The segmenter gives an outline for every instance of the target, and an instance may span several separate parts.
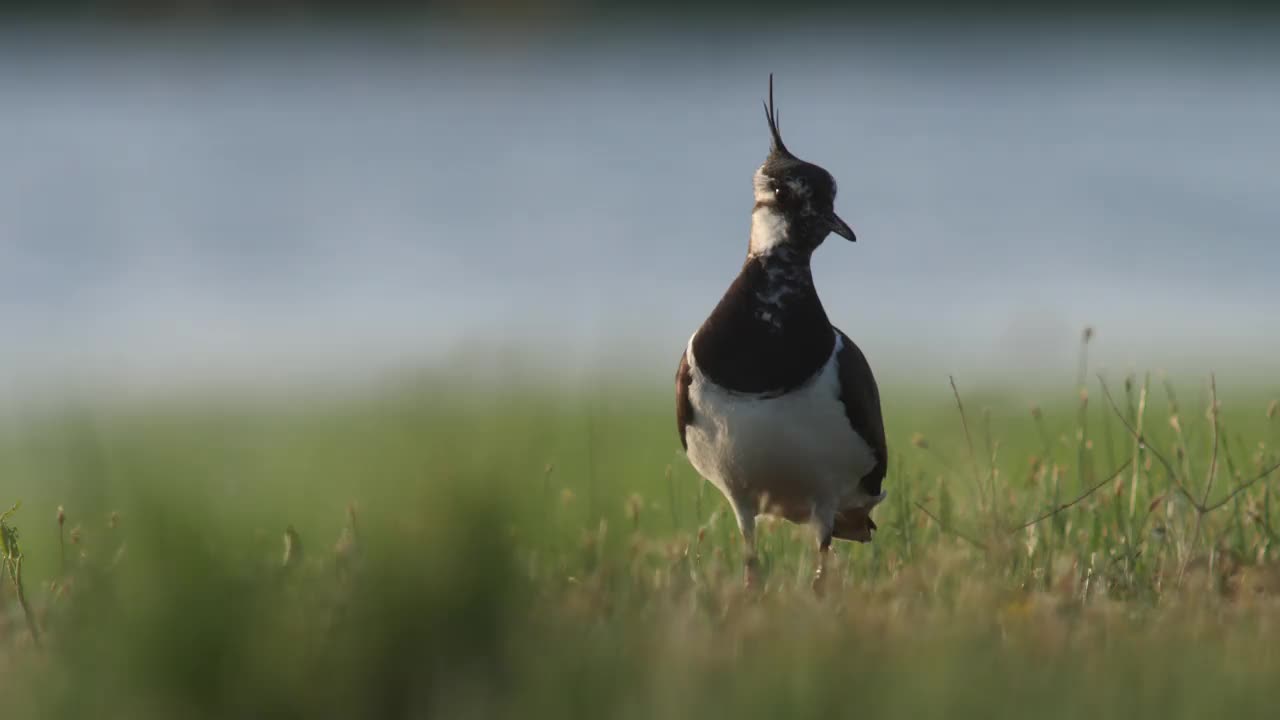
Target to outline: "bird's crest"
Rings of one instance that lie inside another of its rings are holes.
[[[779,122],[779,113],[774,103],[773,90],[773,73],[769,74],[769,86],[768,99],[765,105],[766,117],[771,135],[771,152],[790,155],[780,135]]]

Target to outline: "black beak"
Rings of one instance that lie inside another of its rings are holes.
[[[856,241],[856,236],[853,230],[840,218],[833,212],[828,217],[830,231],[850,241]]]

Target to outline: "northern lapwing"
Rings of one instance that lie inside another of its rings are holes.
[[[835,212],[836,181],[827,170],[793,156],[780,136],[771,75],[765,112],[772,141],[769,154],[754,176],[754,196],[748,252],[744,265],[716,307],[689,340],[675,376],[679,436],[693,467],[726,496],[733,508],[745,543],[745,575],[748,586],[756,584],[755,520],[758,514],[769,514],[816,527],[819,555],[813,584],[820,589],[832,538],[869,542],[876,527],[869,511],[886,496],[881,487],[888,462],[878,388],[869,364],[855,343],[829,321],[814,284],[810,258],[831,232],[854,242],[855,234]]]

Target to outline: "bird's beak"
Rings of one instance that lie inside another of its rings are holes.
[[[830,231],[850,241],[856,241],[856,237],[854,231],[840,218],[833,212],[828,217]]]

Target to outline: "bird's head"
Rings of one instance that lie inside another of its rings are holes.
[[[754,255],[767,254],[781,247],[810,252],[823,242],[829,233],[835,233],[851,241],[856,240],[854,232],[833,210],[837,187],[834,177],[823,168],[795,157],[786,147],[780,135],[777,110],[773,100],[773,82],[770,74],[769,99],[764,108],[772,141],[769,154],[754,176],[755,206],[753,210],[750,252]]]

